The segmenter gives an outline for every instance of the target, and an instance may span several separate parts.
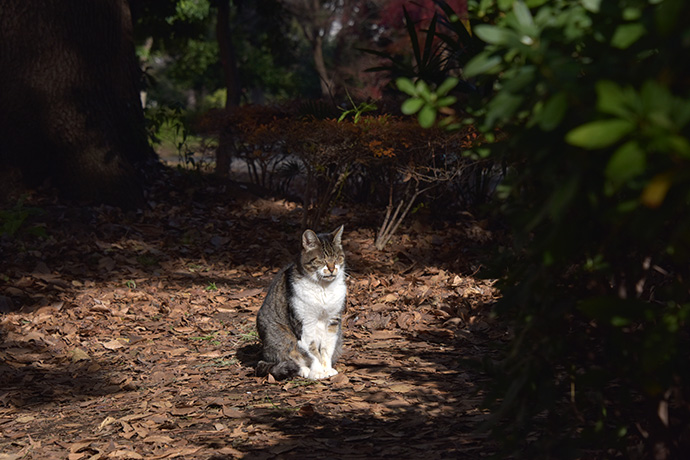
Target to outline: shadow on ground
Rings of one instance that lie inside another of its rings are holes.
[[[12,238],[0,239],[0,293],[13,308],[0,317],[0,453],[15,453],[41,442],[45,459],[53,452],[92,455],[132,451],[144,458],[327,458],[478,458],[491,452],[491,444],[473,430],[487,417],[479,408],[481,378],[462,359],[480,359],[492,338],[469,326],[470,318],[482,318],[486,293],[470,280],[477,264],[474,254],[482,244],[467,238],[463,222],[410,223],[383,253],[372,245],[380,212],[355,208],[328,217],[324,232],[345,223],[351,294],[345,354],[337,366],[342,373],[326,382],[294,381],[272,384],[252,374],[260,353],[253,322],[270,279],[299,249],[301,211],[294,203],[250,195],[238,188],[211,180],[194,183],[184,176],[170,172],[151,189],[151,210],[126,214],[110,207],[89,208],[59,203],[48,197],[35,197],[32,205],[44,210],[25,224],[45,228],[46,239],[19,232]],[[473,305],[460,308],[460,299]]]

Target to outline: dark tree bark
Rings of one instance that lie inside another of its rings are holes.
[[[40,185],[47,180],[67,197],[134,208],[144,203],[139,168],[156,157],[147,141],[138,85],[140,73],[134,51],[130,11],[127,0],[3,0],[0,6],[0,171],[14,170],[20,172],[24,183],[30,187]]]
[[[241,93],[241,86],[235,50],[232,42],[232,38],[230,22],[230,0],[217,0],[214,3],[217,8],[217,21],[216,36],[219,47],[220,60],[222,65],[225,79],[227,93],[225,110],[228,111],[239,106]],[[233,140],[228,133],[221,131],[219,138],[219,143],[216,153],[216,166],[215,171],[218,176],[222,177],[226,177],[229,173],[232,160],[234,154],[233,150]]]
[[[217,19],[216,36],[219,48],[220,59],[223,69],[227,92],[226,108],[236,107],[240,105],[241,91],[241,86],[235,50],[232,39],[230,20],[230,0],[217,0],[215,3],[217,7]]]

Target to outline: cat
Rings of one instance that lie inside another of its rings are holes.
[[[270,374],[277,380],[298,376],[310,379],[321,379],[333,376],[339,372],[332,367],[342,352],[342,314],[345,308],[347,291],[344,254],[342,246],[343,225],[331,233],[317,234],[310,229],[302,233],[302,250],[296,261],[283,268],[272,280],[265,299],[257,315],[257,328],[262,344],[263,359],[257,364],[256,375],[263,376]]]

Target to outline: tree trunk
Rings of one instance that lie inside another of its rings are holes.
[[[218,0],[216,4],[218,10],[217,19],[216,36],[219,47],[220,60],[223,68],[225,81],[227,92],[226,107],[235,107],[239,106],[241,93],[241,87],[237,65],[236,55],[232,39],[230,23],[230,0]]]
[[[19,170],[24,183],[31,187],[48,182],[69,198],[110,204],[132,208],[144,204],[139,167],[156,157],[148,144],[138,85],[140,74],[134,50],[130,12],[126,0],[2,0],[0,11],[0,153],[0,170]]]
[[[217,19],[216,36],[219,47],[220,59],[223,68],[227,93],[225,109],[227,111],[239,106],[241,93],[241,85],[239,79],[236,56],[232,40],[230,25],[230,0],[216,0],[217,12]],[[226,132],[221,132],[219,136],[219,144],[216,153],[216,166],[215,171],[218,176],[227,177],[230,170],[233,154],[233,140]]]
[[[323,37],[317,32],[312,44],[313,52],[313,57],[315,65],[315,68],[319,76],[321,88],[322,96],[325,100],[331,97],[331,89],[332,83],[328,75],[328,72],[326,68],[323,53]]]
[[[329,30],[334,18],[332,17],[333,10],[327,8],[326,2],[322,0],[283,0],[286,7],[295,18],[302,30],[306,39],[310,43],[315,69],[319,77],[322,96],[325,99],[331,98],[332,82],[329,77],[324,58],[323,50],[324,34]]]

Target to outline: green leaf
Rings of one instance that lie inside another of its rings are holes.
[[[430,128],[434,124],[437,114],[436,109],[429,105],[424,105],[419,113],[418,118],[419,124],[424,128]]]
[[[524,2],[520,1],[516,1],[513,5],[513,10],[517,20],[520,25],[526,28],[531,27],[535,24],[531,13],[529,9]]]
[[[646,157],[645,153],[636,141],[629,141],[618,149],[612,156],[607,165],[605,171],[606,177],[614,183],[614,186],[619,186],[645,171],[646,165]]]
[[[645,27],[640,23],[632,23],[628,24],[623,24],[617,27],[611,40],[611,46],[621,49],[626,49],[634,43],[646,33]]]
[[[618,84],[607,80],[601,80],[596,83],[597,101],[597,109],[601,112],[626,118],[631,115],[630,111],[626,105],[626,101],[628,101],[629,97]]]
[[[640,96],[643,104],[643,109],[646,113],[655,112],[667,113],[670,108],[673,104],[673,97],[667,88],[652,80],[646,80],[643,85],[640,92]]]
[[[443,97],[437,100],[436,105],[438,107],[447,107],[452,105],[456,103],[457,102],[457,98],[456,97],[451,95],[452,96],[449,96]]]
[[[432,48],[434,40],[436,36],[435,30],[435,26],[437,21],[438,15],[435,13],[428,28],[426,32],[426,36],[424,49],[421,62],[418,61],[419,68],[423,69],[427,67],[432,56]]]
[[[496,95],[487,105],[488,110],[486,116],[485,122],[482,128],[490,128],[495,126],[496,122],[503,122],[510,119],[518,109],[524,100],[524,95],[520,94],[515,94],[505,91],[499,91]]]
[[[582,0],[582,4],[585,9],[593,13],[598,13],[600,9],[601,0]]]
[[[559,92],[547,101],[539,117],[539,126],[544,131],[550,131],[556,128],[560,124],[567,109],[567,98],[565,92]]]
[[[459,79],[455,77],[449,77],[437,88],[436,92],[438,96],[444,96],[451,90],[456,87],[459,82]]]
[[[529,65],[524,65],[514,71],[510,70],[503,75],[502,74],[503,90],[516,94],[523,93],[526,88],[533,88],[537,70],[535,66]]]
[[[686,158],[690,158],[690,143],[687,138],[678,135],[674,135],[667,138],[666,141],[670,149],[671,149],[676,153],[685,157]]]
[[[415,86],[416,95],[417,94],[426,100],[430,100],[431,98],[431,93],[428,85],[425,81],[421,80],[418,80]]]
[[[615,119],[590,122],[580,126],[570,131],[566,136],[566,141],[572,145],[589,149],[595,149],[607,147],[615,143],[627,134],[634,130],[635,126],[632,122],[625,120]]]
[[[463,71],[465,76],[468,78],[483,74],[491,74],[496,73],[500,70],[499,65],[503,62],[500,56],[492,56],[486,53],[481,53],[468,62]]]
[[[639,20],[642,16],[642,9],[638,6],[629,6],[624,8],[622,16],[624,20],[628,21]]]
[[[416,96],[417,94],[414,83],[408,78],[402,77],[396,78],[396,85],[399,90],[411,96]]]
[[[401,106],[402,113],[406,115],[410,115],[416,113],[421,109],[424,104],[424,100],[414,97],[416,98],[412,98],[405,100]]]
[[[481,24],[483,25],[477,25],[474,29],[475,34],[483,41],[490,44],[503,45],[507,44],[511,42],[519,41],[516,34],[509,30],[496,26]]]

